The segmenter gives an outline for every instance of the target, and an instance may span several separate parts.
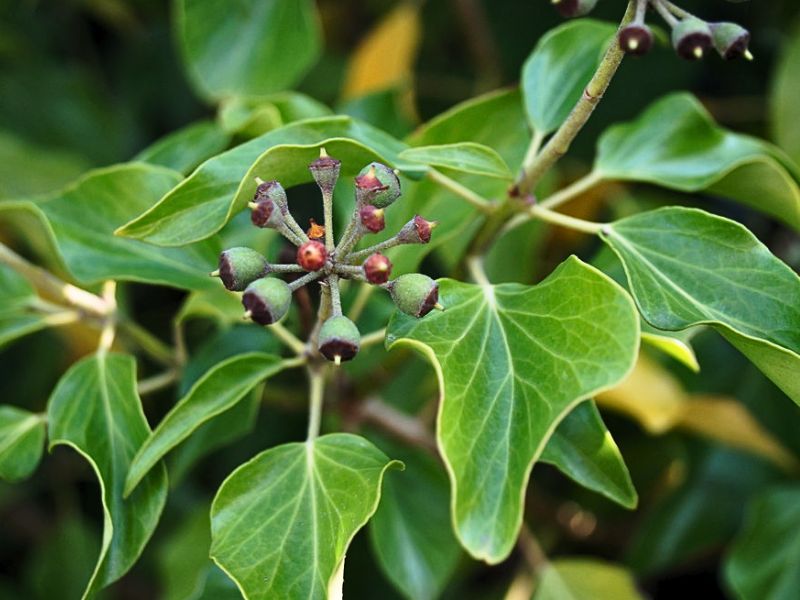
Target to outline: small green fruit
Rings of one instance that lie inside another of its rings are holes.
[[[347,317],[339,315],[330,318],[324,322],[319,332],[319,351],[326,358],[337,363],[351,360],[358,353],[360,345],[360,333],[356,325]]]
[[[711,24],[711,28],[713,36],[714,46],[725,61],[743,57],[751,61],[753,57],[748,48],[750,37],[749,31],[735,23],[725,22]]]
[[[621,28],[618,34],[618,41],[620,49],[625,52],[632,55],[639,56],[646,54],[651,50],[654,39],[653,33],[649,27],[643,23],[634,23]]]
[[[220,254],[218,271],[211,274],[218,275],[226,288],[232,291],[242,291],[252,282],[266,275],[269,271],[269,265],[267,261],[261,254],[254,250],[246,247],[236,247],[224,251]]]
[[[552,0],[552,3],[561,16],[569,18],[582,16],[588,14],[596,5],[598,0]]]
[[[711,29],[708,23],[700,19],[693,17],[686,17],[675,25],[672,31],[672,43],[678,55],[687,60],[698,60],[702,58],[705,52],[713,43],[713,38]]]
[[[285,190],[279,182],[274,180],[266,182],[256,178],[259,183],[252,201],[257,203],[266,199],[272,200],[282,211],[286,211],[288,206],[287,196]]]
[[[288,312],[292,296],[291,290],[286,282],[280,279],[265,277],[254,281],[247,287],[242,298],[242,303],[246,310],[248,315],[253,321],[262,325],[270,325],[280,320]]]
[[[320,151],[320,157],[314,161],[309,165],[309,169],[313,177],[323,194],[331,194],[335,186],[339,176],[341,164],[340,161],[329,156],[323,147]]]
[[[397,308],[405,313],[418,318],[427,315],[433,308],[442,308],[438,301],[438,284],[428,276],[416,273],[403,275],[390,282],[386,285]]]
[[[384,208],[390,205],[401,195],[400,182],[398,177],[394,170],[384,164],[373,162],[366,166],[356,178],[356,193],[359,204],[370,204],[378,208]]]

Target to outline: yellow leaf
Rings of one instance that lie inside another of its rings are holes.
[[[679,421],[688,397],[676,379],[665,369],[644,354],[640,354],[637,364],[627,379],[618,386],[597,396],[597,400],[601,405],[627,414],[638,422],[651,434],[660,434],[670,429]]]
[[[419,45],[421,29],[418,8],[413,2],[402,2],[379,23],[362,41],[351,58],[342,94],[344,99],[348,99],[383,90],[409,85],[414,63]]]
[[[686,405],[679,424],[682,428],[726,444],[761,456],[790,471],[797,470],[798,462],[796,458],[762,427],[741,403],[734,399],[725,397],[697,395]]]

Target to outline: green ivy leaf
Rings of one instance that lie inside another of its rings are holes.
[[[397,156],[406,146],[397,140],[375,128],[346,117],[337,116],[301,121],[270,132],[225,152],[207,161],[179,185],[170,191],[154,207],[117,230],[119,235],[146,240],[151,243],[164,246],[179,246],[209,237],[221,229],[243,205],[244,189],[252,193],[256,187],[254,181],[247,176],[252,164],[259,160],[271,160],[274,155],[268,151],[280,146],[316,148],[329,143],[330,138],[344,138],[331,145],[331,155],[338,149],[346,147],[361,160],[369,156],[380,157],[383,162],[413,172],[418,169],[410,165],[399,165]],[[292,178],[281,183],[287,187],[312,180],[306,164],[288,164],[282,162],[274,164],[283,171],[258,172],[262,177],[267,179]],[[345,169],[362,168],[363,163],[354,168],[349,157]]]
[[[749,506],[745,520],[745,525],[734,543],[725,565],[725,577],[739,598],[759,598],[778,600],[795,598],[800,587],[800,540],[797,536],[797,531],[800,526],[800,487],[794,486],[773,489],[755,498]]]
[[[800,277],[778,259],[745,228],[737,223],[696,209],[668,207],[633,216],[614,223],[604,229],[601,235],[622,261],[633,293],[643,317],[656,328],[667,330],[681,330],[699,324],[709,324],[745,355],[790,397],[800,405],[800,311]]]
[[[461,142],[459,143],[415,147],[404,151],[400,155],[401,159],[460,172],[486,177],[490,177],[508,180],[512,179],[512,174],[502,157],[493,149],[484,145],[471,142]]]
[[[250,97],[236,96],[226,99],[221,103],[218,114],[219,123],[223,130],[231,134],[238,134],[250,137],[255,137],[297,120],[327,116],[332,113],[329,108],[310,97],[300,93],[287,91],[265,96]]]
[[[377,508],[384,473],[391,467],[402,467],[402,463],[391,461],[368,441],[351,434],[330,434],[309,442],[284,444],[261,453],[234,471],[221,486],[213,503],[211,513],[212,538],[211,557],[236,582],[244,595],[251,599],[303,597],[326,600],[331,579],[342,564],[347,547],[355,534],[369,519]]]
[[[140,152],[133,160],[165,167],[186,174],[190,172],[202,162],[223,151],[229,144],[231,136],[222,129],[214,121],[199,121],[176,131],[160,139]]]
[[[286,367],[286,363],[276,356],[262,353],[240,354],[220,363],[207,372],[169,412],[136,452],[127,475],[124,491],[126,497],[162,458],[172,449],[191,435],[197,428],[231,408],[259,383]]]
[[[561,421],[543,451],[540,460],[553,465],[578,483],[609,498],[627,508],[636,508],[638,497],[619,449],[604,424],[594,402],[588,401],[579,404]]]
[[[600,139],[593,173],[604,179],[643,181],[686,192],[708,190],[734,199],[780,219],[796,229],[800,229],[800,189],[792,174],[782,163],[777,151],[765,142],[744,135],[732,133],[717,126],[708,113],[693,96],[679,92],[657,101],[633,122],[612,127]]]
[[[321,46],[321,31],[314,3],[310,0],[239,0],[234,7],[225,0],[180,0],[176,6],[176,30],[191,79],[201,93],[213,99],[218,99],[234,95],[259,95],[291,88],[317,60]]]
[[[582,600],[589,597],[595,600],[639,600],[643,597],[636,588],[635,580],[629,571],[621,566],[595,559],[563,558],[546,564],[532,600]]]
[[[46,419],[42,416],[11,406],[0,406],[0,478],[13,482],[27,478],[36,468],[41,458],[45,439],[45,427]]]
[[[533,287],[511,284],[492,286],[471,285],[448,280],[440,282],[440,297],[447,310],[418,320],[396,313],[387,330],[387,347],[412,346],[428,358],[437,370],[442,398],[438,421],[438,442],[450,474],[453,493],[453,520],[460,542],[472,555],[493,564],[503,560],[513,548],[522,520],[522,502],[530,471],[558,424],[580,401],[621,381],[633,366],[638,347],[639,327],[634,305],[622,288],[598,271],[571,256],[542,283]]]
[[[538,135],[546,135],[559,127],[580,97],[595,71],[609,42],[613,38],[616,26],[588,19],[581,19],[568,22],[552,30],[542,37],[523,66],[521,84],[524,96],[525,106],[531,126]]]
[[[89,285],[108,279],[135,281],[194,289],[204,289],[215,284],[206,274],[217,261],[217,245],[213,240],[181,249],[159,249],[138,241],[115,237],[114,230],[134,216],[149,208],[158,198],[181,181],[178,173],[161,167],[134,163],[113,166],[92,171],[60,192],[32,201],[9,201],[0,205],[0,213],[5,212],[11,217],[33,217],[44,232],[51,247],[49,254],[57,257],[80,284]]]
[[[70,446],[89,462],[99,480],[104,518],[102,545],[95,570],[87,585],[84,597],[88,597],[123,576],[135,562],[155,529],[167,496],[167,478],[163,466],[152,471],[129,498],[123,499],[124,480],[134,454],[150,432],[136,390],[135,361],[128,355],[98,353],[83,359],[71,367],[60,381],[49,400],[48,413],[50,448],[60,445]]]
[[[769,95],[772,130],[775,141],[797,162],[800,162],[800,111],[797,106],[797,99],[800,94],[800,25],[795,25],[791,34],[783,40],[787,44],[783,51],[775,73],[772,89]]]
[[[42,329],[48,326],[48,318],[43,314],[30,311],[38,302],[36,292],[26,279],[8,267],[0,264],[0,348],[16,339]]]
[[[392,455],[402,460],[406,467],[403,473],[389,474],[384,482],[380,505],[369,525],[370,540],[379,564],[390,581],[410,600],[432,600],[439,597],[458,563],[462,552],[449,524],[449,483],[445,470],[437,460],[421,451],[381,440],[381,446],[390,449]]]

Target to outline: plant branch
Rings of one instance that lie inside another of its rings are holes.
[[[537,206],[547,209],[553,209],[585,193],[600,182],[604,178],[598,173],[593,171],[543,200]]]
[[[141,380],[137,383],[137,391],[140,396],[146,395],[160,390],[169,387],[177,381],[179,374],[178,369],[170,369],[161,373],[145,379]]]
[[[152,358],[157,362],[167,366],[171,366],[177,363],[175,353],[172,348],[160,340],[148,331],[133,321],[127,319],[119,321],[119,326],[120,332],[126,335]]]
[[[568,150],[572,142],[589,119],[607,89],[625,54],[617,44],[611,43],[593,77],[589,82],[580,98],[567,118],[535,157],[524,162],[520,174],[510,192],[512,196],[525,198],[533,191],[543,176]],[[628,24],[635,14],[636,0],[630,0],[620,26]]]
[[[276,322],[266,328],[272,333],[285,345],[297,355],[300,356],[304,355],[306,350],[306,345],[280,322]]]

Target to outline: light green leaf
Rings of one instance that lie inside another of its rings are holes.
[[[800,309],[800,277],[778,259],[745,228],[738,223],[692,208],[668,207],[633,216],[614,223],[603,230],[601,235],[622,261],[633,293],[643,317],[656,328],[667,330],[679,330],[700,324],[709,324],[744,354],[791,398],[800,405]]]
[[[624,567],[596,559],[564,558],[548,563],[544,569],[532,600],[582,600],[591,598],[593,600],[639,600],[644,598],[637,589],[633,576]]]
[[[558,424],[579,402],[621,381],[633,367],[639,340],[638,319],[632,301],[622,288],[598,271],[572,256],[538,286],[531,287],[514,284],[491,286],[470,285],[443,279],[440,284],[440,297],[447,310],[418,320],[396,313],[387,331],[387,347],[410,346],[425,355],[437,370],[442,398],[437,429],[438,442],[451,478],[453,496],[452,509],[455,530],[463,546],[474,556],[494,564],[504,559],[512,549],[522,522],[522,503],[530,472]]]
[[[236,96],[224,100],[219,109],[218,120],[224,131],[252,137],[262,134],[297,120],[327,116],[331,114],[330,109],[312,98],[297,92],[282,92],[265,96],[248,97]]]
[[[543,451],[540,460],[555,466],[579,484],[599,493],[628,508],[636,508],[638,498],[625,463],[617,446],[603,422],[594,402],[588,401],[579,404],[561,421]]]
[[[233,95],[259,95],[291,88],[317,60],[321,45],[321,33],[314,2],[310,0],[240,0],[234,6],[226,0],[178,0],[176,7],[176,29],[189,73],[199,91],[210,98],[217,99]]]
[[[43,416],[10,406],[0,406],[0,478],[9,481],[18,481],[26,478],[35,470],[41,458],[45,439],[45,426],[46,420]]]
[[[200,426],[231,408],[259,383],[286,367],[286,363],[276,356],[262,353],[241,354],[220,363],[206,373],[176,405],[167,414],[152,433],[138,449],[133,459],[126,479],[124,492],[126,497],[162,458],[173,448],[186,439]]]
[[[62,191],[33,201],[11,201],[0,204],[0,218],[31,218],[44,231],[51,246],[51,255],[56,256],[79,282],[87,285],[110,279],[145,282],[194,289],[203,289],[216,284],[206,275],[217,261],[217,246],[214,240],[179,249],[160,249],[138,241],[116,237],[113,230],[147,209],[181,179],[176,172],[157,166],[133,163],[118,165],[92,171]]]
[[[381,440],[381,446],[390,449],[392,455],[402,460],[406,467],[403,473],[389,474],[385,480],[380,504],[369,525],[370,540],[379,564],[387,578],[410,600],[432,600],[439,597],[458,563],[461,550],[449,524],[449,481],[441,463],[423,452]]]
[[[388,468],[402,466],[398,461],[391,461],[368,441],[352,434],[330,434],[305,443],[289,443],[263,452],[234,471],[219,489],[211,510],[212,543],[210,556],[237,584],[244,595],[252,600],[297,597],[326,600],[333,575],[341,565],[348,546],[353,537],[375,512],[379,501],[383,476]]]
[[[459,143],[415,147],[404,151],[400,154],[400,158],[409,161],[471,174],[508,180],[512,178],[512,174],[502,157],[492,148],[472,142],[461,142]]]
[[[202,162],[224,150],[230,141],[230,135],[224,131],[215,123],[211,121],[199,121],[172,133],[162,138],[140,152],[134,160],[165,167],[186,174],[190,172]]]
[[[772,489],[754,499],[748,509],[743,529],[734,543],[725,565],[725,577],[740,599],[787,600],[795,599],[800,588],[800,538],[796,535],[800,524],[800,488],[795,486]]]
[[[800,95],[800,24],[792,28],[792,33],[785,38],[785,45],[777,68],[769,97],[772,129],[774,139],[796,162],[800,163],[800,108],[797,104],[797,99]]]
[[[253,191],[256,183],[245,178],[252,164],[272,149],[282,145],[301,146],[318,146],[332,138],[347,138],[354,141],[352,147],[359,145],[372,150],[373,154],[362,152],[361,156],[373,155],[382,157],[383,162],[400,168],[405,172],[419,170],[411,165],[398,164],[397,156],[406,146],[390,136],[372,127],[349,118],[338,116],[300,121],[270,132],[225,152],[205,162],[190,176],[169,192],[151,209],[119,229],[117,234],[140,239],[163,246],[179,246],[209,237],[221,229],[242,206],[232,199],[243,195],[242,188]],[[282,181],[285,187],[312,180],[305,165],[292,165],[291,183]],[[264,179],[275,179],[284,173],[262,173]]]
[[[131,356],[99,353],[84,359],[72,366],[62,378],[49,400],[48,413],[50,448],[60,445],[70,446],[89,462],[99,480],[104,519],[102,545],[95,570],[87,585],[84,597],[89,596],[123,576],[136,561],[156,526],[167,496],[167,478],[163,466],[153,470],[130,497],[123,499],[124,480],[134,454],[150,433],[136,390],[135,362]]]
[[[800,187],[778,157],[777,150],[757,139],[729,132],[717,126],[699,102],[689,94],[677,93],[657,101],[633,122],[612,127],[600,138],[594,171],[600,178],[649,182],[685,192],[708,190],[739,201],[780,219],[795,228],[800,230]]]
[[[524,65],[522,72],[522,86],[525,106],[531,126],[537,134],[543,135],[550,133],[559,127],[580,97],[599,64],[606,46],[613,37],[616,29],[613,25],[588,19],[581,19],[568,22],[552,30],[542,37]]]
[[[680,362],[691,370],[696,373],[700,371],[700,366],[694,351],[688,340],[686,340],[674,335],[670,335],[671,332],[659,332],[647,323],[643,322],[641,338],[643,342]]]
[[[48,321],[44,315],[30,311],[37,303],[37,296],[35,290],[26,279],[8,267],[0,264],[0,348],[18,338],[40,330],[48,326]]]

